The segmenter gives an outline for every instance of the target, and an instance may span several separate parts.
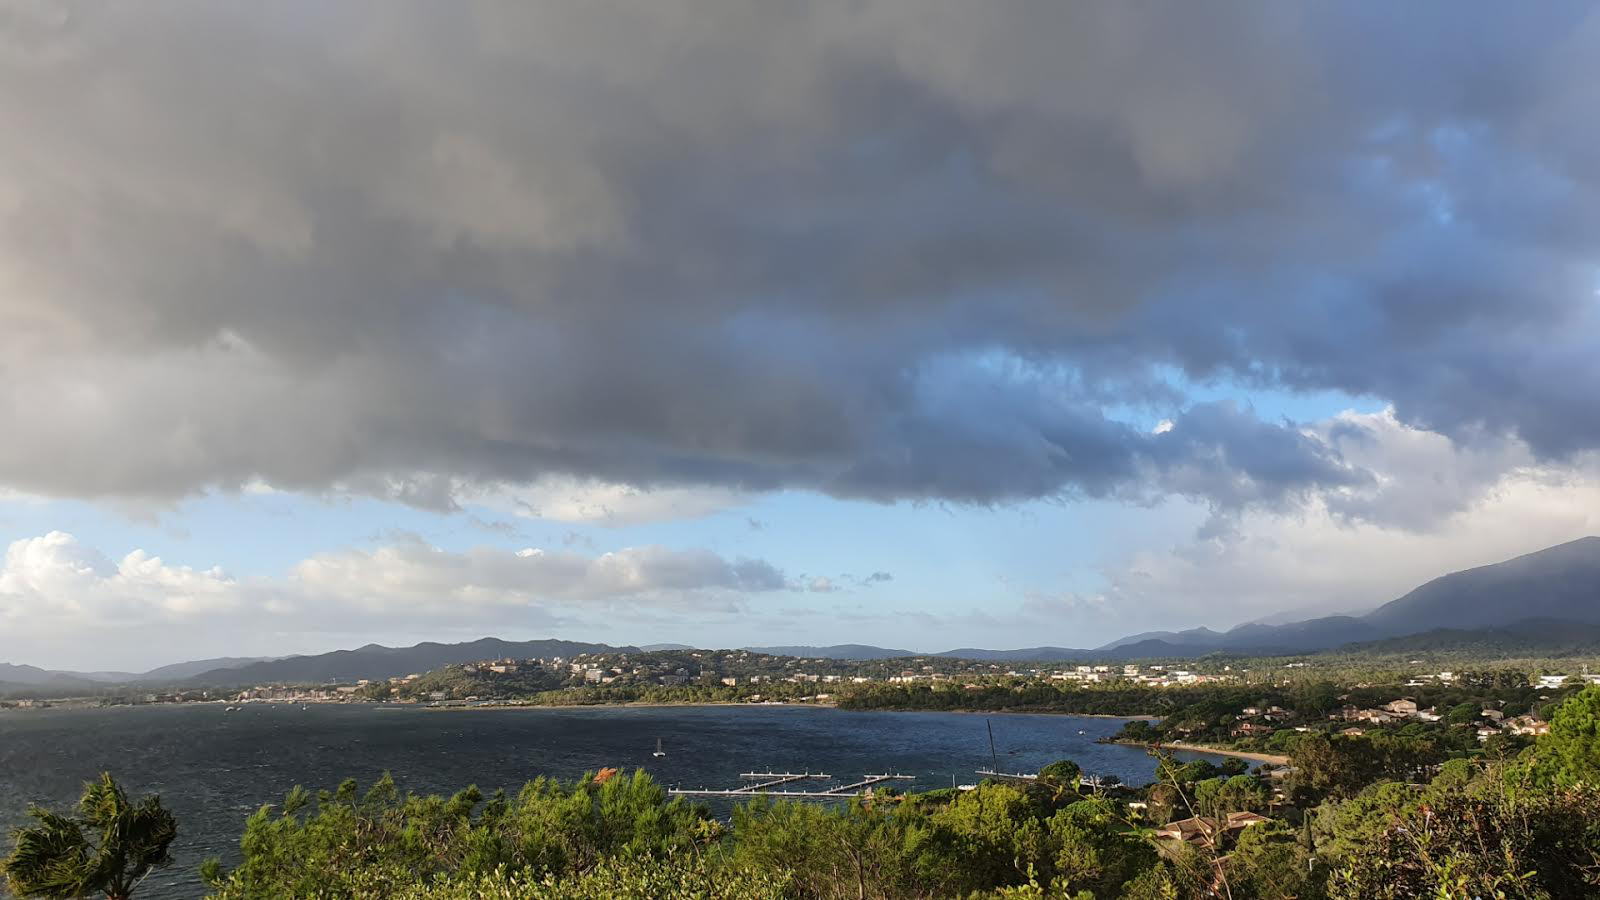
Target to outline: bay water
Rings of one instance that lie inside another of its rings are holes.
[[[1140,748],[1095,742],[1116,732],[1125,720],[1074,716],[921,712],[860,712],[801,706],[610,707],[442,710],[368,705],[249,704],[233,712],[211,704],[72,710],[0,710],[0,834],[25,821],[30,802],[63,810],[76,801],[84,781],[111,771],[133,797],[157,792],[180,823],[174,866],[150,876],[139,892],[144,898],[194,898],[205,894],[195,870],[207,856],[233,863],[245,819],[263,803],[276,803],[293,785],[332,790],[344,778],[356,778],[364,788],[386,771],[404,792],[449,794],[474,783],[487,794],[502,786],[511,792],[539,774],[570,780],[603,767],[644,768],[667,787],[736,787],[741,773],[755,771],[824,771],[850,782],[862,774],[892,772],[916,777],[889,785],[901,790],[925,790],[977,781],[975,770],[997,763],[1002,772],[1032,772],[1056,759],[1071,758],[1087,773],[1112,774],[1133,785],[1151,781],[1155,762]],[[659,740],[667,756],[652,757]]]

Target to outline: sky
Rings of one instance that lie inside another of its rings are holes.
[[[900,648],[1094,646],[1132,632],[1367,610],[1443,573],[1600,532],[1600,363],[1600,14],[1583,4],[1079,4],[918,0],[769,3],[72,3],[0,4],[0,610],[0,661],[85,670],[139,670],[179,660],[497,636],[713,646],[864,642]]]

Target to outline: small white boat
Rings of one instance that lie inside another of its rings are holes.
[[[235,706],[228,706],[225,710],[226,713],[231,713],[237,711],[239,708]]]
[[[667,755],[662,746],[662,741],[658,738],[656,750],[653,752],[652,757],[661,758]]]

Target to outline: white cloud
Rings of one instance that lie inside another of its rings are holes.
[[[1374,474],[1373,483],[1324,492],[1323,499],[1329,510],[1338,516],[1421,532],[1474,504],[1503,482],[1561,480],[1571,466],[1541,465],[1526,444],[1513,438],[1483,434],[1470,443],[1456,442],[1438,433],[1409,426],[1398,420],[1392,408],[1374,413],[1344,412],[1311,428],[1311,434],[1333,446],[1347,463]],[[1581,461],[1575,471],[1583,471]]]
[[[163,630],[188,645],[201,633],[224,634],[235,646],[264,631],[333,634],[567,626],[592,627],[622,613],[631,622],[669,615],[686,622],[744,611],[748,595],[789,590],[784,574],[765,560],[728,559],[707,550],[640,546],[592,556],[534,548],[513,552],[484,546],[453,553],[409,537],[372,550],[347,549],[303,559],[281,577],[236,578],[219,569],[196,570],[135,550],[116,562],[64,532],[12,541],[0,569],[0,660],[34,657],[39,643],[66,647],[68,638],[98,636],[97,646],[112,647],[111,635],[124,629]],[[152,665],[182,653],[165,646],[124,651]]]
[[[219,569],[200,570],[169,564],[138,549],[115,562],[66,533],[55,531],[39,537],[16,540],[9,545],[0,572],[0,621],[7,622],[6,637],[14,637],[29,630],[51,631],[89,626],[108,627],[151,621],[168,621],[231,610],[239,604],[243,586]]]
[[[610,527],[619,527],[700,518],[750,502],[750,494],[716,486],[666,486],[642,487],[626,483],[548,474],[526,483],[480,482],[438,473],[414,472],[343,480],[331,486],[326,495],[364,495],[434,510],[453,511],[473,505],[521,518]],[[280,487],[257,480],[242,485],[240,491],[247,494],[281,493]]]
[[[742,492],[719,487],[668,487],[642,488],[626,484],[548,475],[527,486],[504,487],[492,493],[478,495],[474,500],[495,508],[505,508],[521,516],[574,523],[615,527],[699,518],[749,502],[749,497]]]
[[[1129,539],[1102,559],[1094,586],[1076,572],[1071,587],[1030,582],[1001,585],[1016,599],[1009,609],[991,603],[978,618],[948,620],[940,627],[976,627],[989,641],[1015,645],[1023,633],[1045,634],[1036,642],[1089,647],[1130,633],[1200,626],[1223,628],[1258,619],[1289,619],[1367,611],[1445,573],[1500,561],[1600,531],[1600,454],[1583,454],[1563,464],[1540,463],[1522,442],[1495,438],[1461,446],[1438,434],[1407,426],[1388,410],[1372,413],[1345,412],[1306,428],[1306,436],[1329,443],[1348,463],[1374,472],[1373,483],[1311,494],[1303,503],[1280,510],[1257,509],[1228,518],[1224,528],[1198,503],[1170,501],[1145,511],[1155,532],[1159,522],[1205,521],[1198,531],[1173,544],[1158,547],[1150,538]]]
[[[781,572],[763,561],[728,560],[706,550],[677,551],[657,546],[631,547],[590,558],[573,552],[526,548],[512,553],[483,546],[454,554],[413,538],[370,551],[352,549],[318,555],[296,564],[286,584],[292,593],[392,615],[416,615],[470,618],[477,611],[538,605],[552,607],[623,603],[690,609],[720,596],[777,590],[785,586]]]
[[[1125,623],[1137,618],[1138,627],[1226,626],[1281,613],[1364,612],[1446,572],[1492,563],[1600,531],[1600,457],[1590,453],[1563,465],[1538,464],[1521,442],[1502,441],[1460,446],[1439,435],[1404,426],[1389,411],[1373,414],[1344,413],[1315,428],[1356,465],[1370,467],[1380,476],[1373,486],[1327,492],[1311,499],[1303,508],[1282,512],[1255,511],[1240,515],[1229,533],[1167,549],[1143,548],[1105,565],[1108,601]]]

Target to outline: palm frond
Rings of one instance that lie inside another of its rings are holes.
[[[125,897],[151,870],[171,864],[169,849],[177,834],[176,821],[155,796],[147,797],[134,806],[108,773],[87,784],[79,805],[80,817],[74,818],[36,807],[29,810],[35,824],[13,829],[14,848],[10,856],[0,862],[0,869],[13,893],[20,896],[63,900],[104,892]]]
[[[69,898],[82,896],[92,888],[96,864],[91,852],[92,848],[79,825],[71,819],[37,807],[29,810],[37,824],[17,828],[13,830],[14,850],[0,865],[13,892],[21,896]]]

